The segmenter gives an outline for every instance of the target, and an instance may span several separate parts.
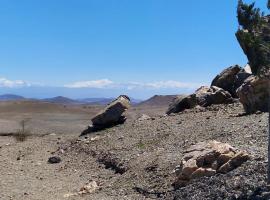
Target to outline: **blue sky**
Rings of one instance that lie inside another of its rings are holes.
[[[202,84],[209,84],[216,74],[226,67],[236,64],[245,65],[247,61],[245,56],[239,46],[234,34],[237,29],[236,8],[237,0],[128,0],[11,0],[0,0],[0,84],[2,92],[15,92],[22,95],[37,97],[64,95],[75,98],[97,96],[109,97],[124,93],[137,98],[146,98],[154,94],[174,94],[190,92]],[[265,9],[266,0],[257,0],[257,5]]]

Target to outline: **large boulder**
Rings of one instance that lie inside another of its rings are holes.
[[[115,124],[119,122],[119,120],[122,121],[125,117],[121,115],[130,107],[130,99],[126,96],[122,95],[120,96],[109,104],[105,109],[99,112],[96,116],[92,118],[92,122],[94,126],[109,126]]]
[[[168,109],[166,113],[167,114],[182,112],[183,110],[188,109],[194,108],[197,104],[196,94],[192,94],[188,96],[179,96],[175,98],[171,104],[170,104]]]
[[[218,75],[214,78],[211,84],[211,86],[216,86],[225,90],[226,91],[230,92],[231,95],[236,96],[235,87],[236,75],[241,71],[241,67],[237,65],[233,66],[232,66],[224,70]]]
[[[190,109],[195,107],[198,105],[204,107],[206,107],[215,104],[225,104],[232,103],[233,99],[230,93],[222,89],[215,86],[207,87],[208,86],[203,86],[201,87],[195,91],[195,93],[185,97],[181,96],[178,97],[170,104],[166,114],[177,113],[181,112],[186,109]]]
[[[190,180],[198,178],[205,176],[212,176],[218,173],[227,173],[232,170],[236,168],[246,161],[250,158],[248,154],[242,151],[236,149],[227,143],[223,143],[212,140],[208,142],[201,142],[196,144],[192,146],[184,152],[184,155],[179,166],[175,168],[176,179],[173,185],[176,187],[181,187],[186,185]]]
[[[197,104],[204,107],[209,106],[213,104],[225,104],[232,103],[233,101],[233,99],[230,93],[226,91],[221,88],[214,86],[209,87],[205,86],[203,86],[198,89],[195,92],[197,100]]]
[[[218,75],[215,77],[211,84],[211,86],[216,86],[225,90],[226,91],[227,91],[233,96],[231,97],[237,98],[237,94],[236,90],[241,86],[248,77],[252,75],[251,70],[249,65],[248,64],[243,68],[241,68],[241,67],[237,65],[229,67],[224,70]]]
[[[252,113],[257,111],[257,110],[266,112],[269,111],[270,91],[270,79],[267,77],[250,76],[244,83],[243,83],[241,87],[238,88],[237,93],[244,108],[247,113]]]
[[[123,114],[130,106],[130,101],[129,97],[125,95],[121,95],[116,99],[109,104],[101,111],[95,116],[91,119],[92,123],[92,124],[87,130],[83,131],[81,135],[84,135],[88,133],[110,127],[115,125],[120,124],[125,122],[126,118]]]

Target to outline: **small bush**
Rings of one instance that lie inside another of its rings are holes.
[[[25,119],[21,121],[20,120],[20,125],[21,127],[17,132],[13,134],[13,136],[17,142],[22,142],[26,140],[28,136],[29,137],[31,135],[30,131],[26,129],[26,125],[28,121],[29,122],[30,119]]]
[[[21,130],[17,131],[17,132],[13,134],[13,136],[16,140],[18,142],[22,142],[26,140],[28,136],[30,136],[29,132],[23,132]]]

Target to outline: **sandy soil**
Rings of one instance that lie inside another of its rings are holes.
[[[237,116],[243,112],[241,105],[237,103],[229,105],[213,106],[206,109],[192,109],[176,115],[164,116],[166,107],[134,107],[127,113],[128,119],[126,123],[82,138],[77,137],[90,121],[91,116],[101,107],[89,107],[82,106],[72,107],[60,105],[24,103],[16,104],[0,104],[0,122],[1,132],[11,132],[21,127],[16,125],[22,119],[29,117],[29,129],[33,135],[28,137],[25,142],[17,142],[13,136],[0,136],[0,199],[28,199],[32,200],[43,199],[191,199],[246,199],[250,196],[255,195],[256,190],[265,186],[265,181],[267,130],[267,113],[261,113],[245,116]],[[227,142],[236,147],[247,151],[252,155],[253,159],[237,169],[225,175],[219,175],[209,178],[202,178],[193,182],[186,187],[176,190],[171,185],[174,179],[173,169],[180,163],[183,151],[191,145],[198,142],[213,139],[223,142]],[[94,193],[74,196],[67,198],[65,194],[76,193],[89,181],[96,181],[99,187]],[[59,156],[63,161],[58,164],[48,164],[48,158],[53,155]],[[135,119],[143,113],[149,114],[155,118],[152,120],[139,121]]]

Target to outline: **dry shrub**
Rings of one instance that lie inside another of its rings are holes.
[[[20,125],[21,127],[17,132],[13,134],[13,136],[17,142],[22,142],[26,140],[28,136],[29,137],[31,134],[31,132],[30,131],[26,129],[26,124],[31,120],[29,119],[22,119],[24,120],[20,121]]]

